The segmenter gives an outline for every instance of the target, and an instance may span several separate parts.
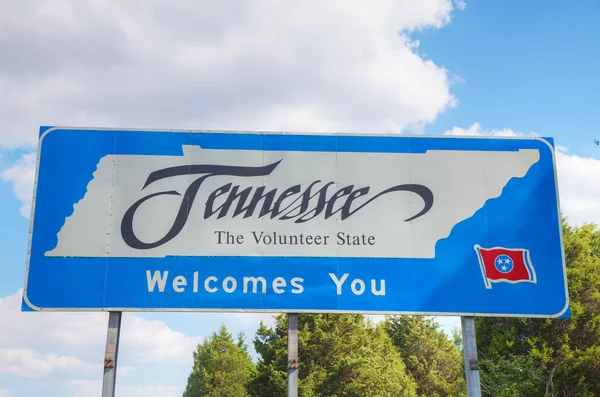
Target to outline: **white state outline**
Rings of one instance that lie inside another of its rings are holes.
[[[24,283],[22,298],[26,305],[34,311],[59,312],[103,312],[110,311],[133,312],[198,312],[231,313],[310,313],[344,314],[348,313],[372,315],[403,315],[440,316],[465,316],[498,317],[558,318],[568,310],[570,303],[569,297],[562,227],[560,221],[561,217],[555,149],[546,139],[536,136],[519,136],[515,137],[501,136],[453,135],[421,135],[366,133],[367,134],[344,133],[268,131],[173,129],[97,127],[52,126],[40,126],[40,130],[45,130],[39,135],[36,163],[31,210],[29,236]],[[471,312],[429,312],[393,311],[329,310],[297,309],[234,309],[212,308],[180,308],[176,307],[148,308],[105,307],[99,308],[42,308],[33,304],[27,297],[27,288],[36,200],[42,144],[45,137],[51,132],[67,130],[95,131],[116,132],[150,132],[232,134],[269,134],[315,136],[387,137],[398,139],[405,138],[426,138],[465,139],[536,140],[542,142],[550,149],[554,174],[555,197],[557,205],[557,215],[562,259],[565,300],[565,304],[562,310],[555,314],[550,315],[542,314],[487,313]]]
[[[495,283],[504,282],[508,283],[513,284],[524,282],[529,282],[537,285],[537,276],[534,268],[530,258],[530,252],[528,249],[520,248],[509,248],[498,246],[493,247],[489,248],[485,248],[477,244],[474,247],[476,252],[484,280],[484,283],[487,289],[492,289],[491,283]],[[524,264],[529,276],[529,280],[514,280],[502,279],[502,278],[494,280],[488,278],[486,273],[485,268],[484,262],[480,252],[481,249],[486,250],[492,250],[499,249],[512,252],[519,251],[523,251],[524,255]]]

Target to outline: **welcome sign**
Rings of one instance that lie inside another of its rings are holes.
[[[151,310],[401,313],[562,317],[568,309],[553,144],[552,139],[271,133],[208,131],[159,131],[57,128],[41,129],[30,251],[24,294],[24,308],[38,310]]]

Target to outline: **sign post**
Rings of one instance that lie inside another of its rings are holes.
[[[289,314],[290,344],[297,335],[297,313],[345,313],[508,317],[569,318],[569,305],[563,247],[554,144],[551,137],[468,137],[417,135],[334,134],[42,127],[40,132],[22,310],[45,311],[109,311],[114,325],[120,323],[120,311],[259,312]],[[466,343],[469,360],[476,360],[474,333],[471,346]],[[470,320],[462,325],[467,338],[474,329]],[[297,381],[297,368],[289,368],[290,383]],[[290,359],[297,358],[297,345],[290,346]],[[479,373],[467,365],[467,373],[475,379]]]
[[[106,345],[104,364],[104,371],[101,397],[114,397],[115,393],[118,353],[121,325],[122,312],[110,312],[109,314]]]
[[[477,352],[475,325],[474,317],[468,316],[461,317],[461,322],[463,345],[463,350],[466,376],[467,392],[468,397],[481,397],[481,389],[479,367]]]
[[[294,313],[287,314],[288,320],[288,397],[298,397],[298,369],[299,365],[298,354],[298,315]]]

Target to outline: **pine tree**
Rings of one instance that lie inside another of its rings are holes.
[[[192,371],[188,378],[188,382],[183,397],[249,397],[246,387],[246,383],[255,369],[243,339],[243,334],[239,335],[237,344],[223,324],[218,333],[213,333],[210,338],[205,339],[203,343],[198,345],[194,355],[194,362]]]
[[[507,396],[511,395],[581,397],[600,396],[600,308],[600,231],[593,223],[572,228],[563,219],[563,235],[571,311],[571,319],[497,318],[480,318],[476,320],[477,332],[482,368],[482,383],[487,394],[493,396]],[[513,389],[515,394],[507,394],[506,389]],[[506,375],[514,372],[514,376]]]
[[[299,396],[323,397],[416,396],[416,386],[414,381],[406,371],[405,365],[384,329],[365,321],[364,315],[340,315],[324,314],[316,315],[300,314],[298,319],[299,325]],[[287,325],[285,316],[278,316],[275,329],[268,328],[261,324],[254,343],[260,358],[257,368],[257,373],[250,384],[251,394],[255,397],[266,397],[286,395],[287,363]]]
[[[465,395],[466,390],[462,354],[456,344],[452,342],[440,328],[439,324],[430,318],[419,316],[387,316],[383,326],[400,352],[408,370],[416,381],[418,395],[426,397],[457,396]]]

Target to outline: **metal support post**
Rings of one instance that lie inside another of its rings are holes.
[[[298,314],[288,314],[288,397],[298,397]]]
[[[102,397],[114,397],[115,393],[115,388],[117,368],[117,361],[121,324],[122,312],[109,312],[107,336],[104,364],[104,372],[102,390]]]
[[[481,397],[481,389],[479,368],[479,364],[477,354],[477,350],[475,328],[475,322],[474,317],[461,317],[461,321],[463,345],[467,390],[468,397]]]

